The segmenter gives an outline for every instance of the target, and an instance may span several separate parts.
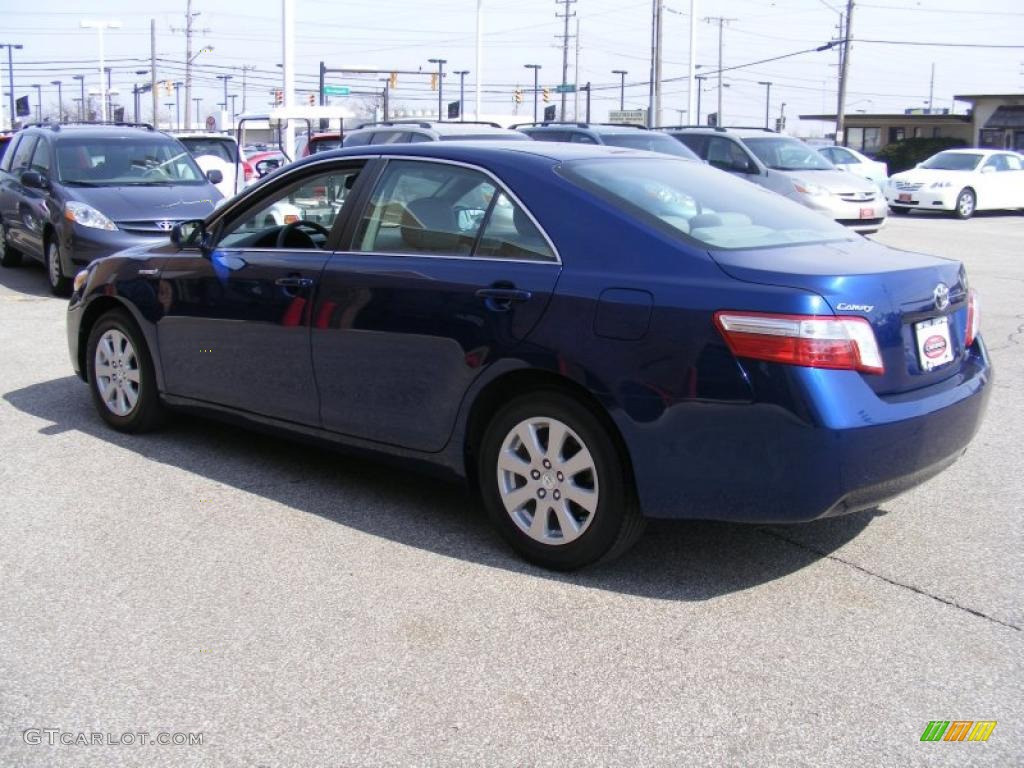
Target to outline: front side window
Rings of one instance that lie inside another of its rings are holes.
[[[664,159],[608,158],[564,163],[559,172],[571,181],[611,202],[629,215],[704,248],[727,249],[762,248],[846,240],[858,237],[833,221],[777,194],[733,176],[721,173],[706,166]]]
[[[1010,171],[1018,171],[1022,170],[1022,160],[1020,156],[1014,155],[1004,155],[1004,166],[1001,170]]]
[[[250,209],[227,224],[218,242],[218,248],[274,248],[308,250],[325,247],[331,231],[358,177],[361,166],[339,169],[309,177],[278,192],[258,205],[255,211]]]
[[[59,142],[57,146],[57,167],[60,181],[66,184],[88,186],[161,186],[184,185],[200,186],[209,183],[190,154],[179,142],[158,135],[151,138],[101,138]]]
[[[16,148],[10,164],[10,169],[12,173],[20,173],[28,169],[33,150],[37,141],[36,137],[32,135],[22,137]]]
[[[30,169],[48,176],[50,169],[50,148],[47,142],[40,138],[37,142],[30,165]]]
[[[830,150],[826,150],[828,159],[835,164],[859,164],[860,160],[849,151],[841,148],[831,148]]]
[[[555,256],[549,244],[528,215],[484,173],[459,166],[438,163],[398,160],[389,163],[377,186],[363,215],[354,240],[353,250],[365,252],[541,260],[554,260]]]
[[[831,170],[833,166],[816,151],[801,141],[784,137],[758,137],[756,138],[746,138],[745,142],[749,149],[769,168],[782,171]]]

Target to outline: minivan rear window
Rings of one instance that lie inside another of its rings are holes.
[[[711,249],[763,248],[848,240],[857,237],[830,219],[766,189],[707,166],[670,159],[622,158],[603,158],[568,162],[559,167],[559,173],[572,182],[608,200],[624,211],[671,234]]]

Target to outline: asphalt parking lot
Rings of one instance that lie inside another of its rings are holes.
[[[929,215],[894,218],[877,239],[888,244],[963,259],[982,301],[982,331],[997,369],[987,422],[966,456],[940,477],[871,513],[790,528],[691,523],[653,523],[639,545],[611,566],[557,576],[522,563],[491,532],[470,498],[457,488],[381,465],[183,416],[154,436],[126,437],[104,428],[67,359],[63,302],[48,296],[41,266],[0,271],[0,714],[1,766],[265,766],[462,765],[1009,766],[1024,755],[1024,525],[1024,216],[998,213],[963,222]],[[26,728],[104,734],[104,743],[131,733],[202,733],[203,745],[73,744],[26,743]],[[994,720],[999,723],[985,743],[921,743],[919,738],[930,720]]]

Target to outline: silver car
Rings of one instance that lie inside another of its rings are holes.
[[[888,209],[886,199],[876,185],[854,174],[838,169],[811,147],[800,140],[764,129],[688,128],[668,129],[669,134],[681,141],[710,165],[737,175],[801,203],[860,233],[876,232],[885,225]]]

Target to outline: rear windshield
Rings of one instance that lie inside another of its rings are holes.
[[[686,158],[695,160],[700,159],[690,149],[677,140],[663,134],[638,131],[634,133],[617,133],[601,134],[601,139],[604,144],[618,147],[652,151]]]
[[[764,165],[771,169],[783,171],[832,170],[834,166],[815,150],[799,140],[783,137],[743,138],[744,143]]]
[[[756,185],[707,166],[667,159],[627,158],[609,158],[567,162],[558,171],[571,181],[609,200],[623,210],[668,232],[711,249],[763,248],[854,239],[855,235],[825,216]]]
[[[151,138],[78,139],[59,143],[57,147],[58,178],[65,184],[88,186],[144,186],[201,185],[208,183],[192,157],[179,142],[165,137],[155,136]]]
[[[229,164],[236,163],[235,152],[236,144],[231,140],[201,137],[180,137],[179,141],[186,146],[193,156],[210,155],[222,160]]]
[[[983,156],[979,154],[954,152],[940,152],[922,163],[920,167],[927,169],[962,171],[972,171],[977,167]]]

